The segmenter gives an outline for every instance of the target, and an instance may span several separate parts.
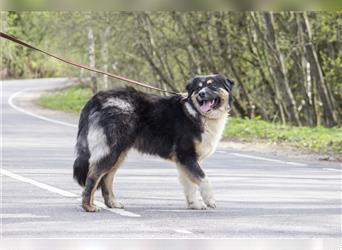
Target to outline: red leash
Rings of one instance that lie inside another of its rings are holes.
[[[33,46],[14,37],[9,35],[2,32],[0,32],[0,37],[16,43],[23,46],[40,52],[44,54],[54,58],[68,64],[81,68],[94,72],[106,75],[110,77],[114,78],[131,83],[147,88],[166,93],[175,94],[179,95],[182,93],[178,93],[161,89],[156,87],[151,86],[145,83],[129,79],[125,77],[117,75],[104,71],[94,68],[89,67],[85,65],[79,64],[61,57],[49,52],[40,49]]]

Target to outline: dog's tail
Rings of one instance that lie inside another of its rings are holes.
[[[74,179],[78,182],[79,185],[84,186],[85,186],[85,184],[87,176],[89,169],[89,157],[83,155],[79,155],[76,159],[73,166],[73,175]]]
[[[85,106],[82,111],[81,114],[78,126],[78,130],[76,148],[77,157],[73,165],[73,177],[81,186],[85,186],[85,184],[89,169],[89,161],[90,155],[87,138],[88,132],[88,118],[90,114],[91,107],[94,106],[91,99]]]

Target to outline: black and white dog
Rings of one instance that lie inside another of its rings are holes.
[[[203,160],[214,152],[222,135],[233,100],[231,93],[233,82],[220,75],[196,76],[186,86],[188,94],[186,98],[178,95],[166,97],[144,93],[132,88],[128,88],[99,92],[90,99],[84,107],[80,116],[76,147],[77,151],[77,157],[74,163],[74,177],[81,186],[85,186],[82,196],[82,207],[89,212],[99,211],[94,205],[94,194],[97,187],[101,187],[103,197],[106,205],[111,208],[123,208],[122,204],[116,201],[112,189],[114,175],[122,163],[130,149],[134,148],[143,153],[158,155],[163,158],[174,161],[177,166],[180,181],[183,186],[188,208],[194,209],[216,208],[214,197],[208,179],[199,164]]]

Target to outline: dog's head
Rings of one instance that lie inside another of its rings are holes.
[[[223,112],[228,112],[231,108],[232,103],[233,99],[231,92],[234,84],[233,81],[228,79],[221,75],[210,75],[206,76],[197,76],[190,80],[187,84],[186,89],[188,93],[188,98],[191,99],[193,105],[200,114],[206,117],[211,118],[218,118],[222,116]]]

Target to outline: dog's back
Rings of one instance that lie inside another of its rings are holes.
[[[164,158],[170,158],[173,144],[176,137],[175,132],[181,133],[184,127],[176,128],[176,123],[177,125],[184,115],[181,109],[180,96],[164,97],[145,93],[138,91],[133,88],[119,88],[111,90],[98,92],[90,99],[82,110],[79,122],[76,149],[77,157],[74,163],[74,177],[81,186],[84,186],[89,169],[89,162],[100,160],[101,157],[105,157],[103,164],[113,162],[105,154],[112,155],[119,154],[134,146],[139,151],[150,154],[156,154]],[[182,121],[181,124],[186,125]]]

